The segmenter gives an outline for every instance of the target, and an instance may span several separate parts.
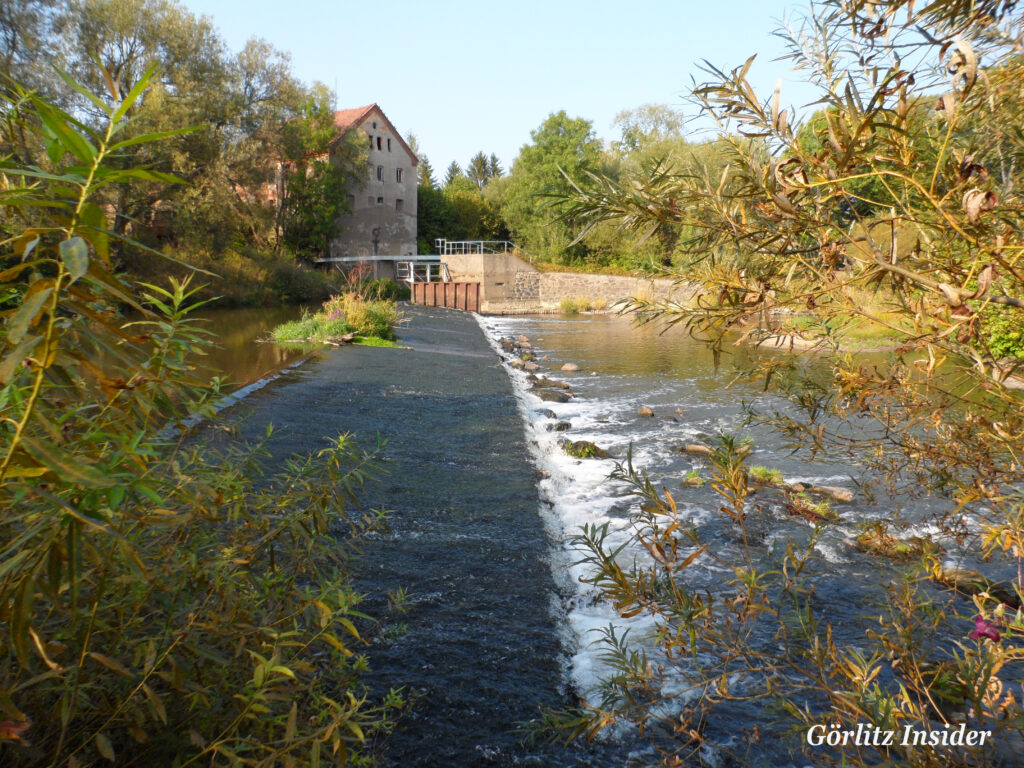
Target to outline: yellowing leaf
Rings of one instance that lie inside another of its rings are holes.
[[[95,743],[100,754],[109,761],[114,762],[116,758],[112,745],[108,737],[102,733],[97,733],[95,737]]]

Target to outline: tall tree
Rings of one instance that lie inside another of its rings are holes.
[[[532,142],[523,147],[514,163],[503,197],[502,214],[520,245],[535,257],[557,261],[581,260],[587,252],[583,245],[571,245],[574,238],[572,222],[561,219],[552,195],[568,195],[573,189],[566,176],[579,178],[589,172],[597,172],[601,169],[602,149],[590,122],[581,118],[570,118],[563,110],[549,116],[542,125],[531,133]]]
[[[666,105],[649,103],[633,109],[620,111],[615,117],[614,124],[619,127],[621,136],[614,146],[619,152],[626,153],[632,152],[659,141],[682,136],[683,116],[681,112]]]
[[[466,172],[467,178],[475,184],[480,190],[484,187],[490,177],[490,167],[488,158],[481,150],[470,159]]]
[[[496,154],[492,153],[488,161],[489,167],[488,169],[490,178],[500,178],[504,172],[499,159]]]
[[[417,172],[417,182],[419,186],[425,186],[433,188],[435,184],[432,167],[425,153],[420,149],[417,138],[414,134],[410,133],[407,137],[406,141],[409,146],[418,159]]]
[[[348,206],[346,191],[348,180],[365,178],[366,149],[363,135],[357,131],[351,131],[339,136],[335,127],[331,93],[319,83],[304,105],[302,117],[290,121],[285,127],[283,143],[288,172],[281,212],[282,241],[299,259],[309,260],[328,255],[330,243],[339,231],[338,217]]]
[[[444,182],[444,186],[449,186],[457,179],[463,176],[462,169],[456,161],[452,161],[448,168],[447,168]]]
[[[418,185],[431,188],[436,188],[436,182],[433,175],[432,165],[425,154],[420,156],[420,162],[418,166]]]

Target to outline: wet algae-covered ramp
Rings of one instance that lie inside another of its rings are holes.
[[[368,507],[390,509],[390,533],[368,544],[359,567],[359,587],[371,596],[363,606],[370,614],[383,611],[386,592],[403,587],[410,592],[410,607],[393,639],[370,647],[371,683],[382,690],[403,685],[414,704],[384,747],[386,764],[397,766],[602,766],[622,764],[606,747],[559,747],[544,743],[524,744],[519,724],[537,717],[540,707],[572,704],[564,683],[558,621],[551,609],[554,585],[547,555],[552,547],[539,517],[535,470],[530,464],[510,383],[471,314],[410,306],[401,339],[412,350],[348,347],[330,352],[247,399],[240,409],[251,411],[241,430],[246,436],[260,435],[267,422],[274,422],[273,460],[323,447],[325,438],[349,431],[370,447],[379,432],[386,440],[387,474],[362,494]]]

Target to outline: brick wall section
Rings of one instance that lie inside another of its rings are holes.
[[[565,299],[585,299],[602,304],[607,308],[619,300],[636,296],[641,296],[656,300],[671,298],[682,301],[693,295],[693,289],[685,286],[676,287],[674,281],[666,279],[649,279],[610,275],[550,272],[517,272],[505,297],[498,301],[484,301],[481,312],[492,314],[513,314],[547,312],[559,312],[561,303]]]

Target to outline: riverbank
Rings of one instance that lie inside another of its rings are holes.
[[[378,696],[400,686],[412,705],[383,749],[386,766],[604,766],[625,764],[625,747],[616,745],[525,745],[520,725],[538,718],[541,707],[563,708],[577,703],[566,677],[567,649],[549,554],[561,545],[547,535],[539,515],[538,474],[530,460],[511,384],[471,314],[409,306],[403,310],[408,322],[397,332],[405,349],[347,347],[330,350],[255,393],[228,414],[239,440],[256,441],[271,422],[276,426],[267,465],[278,465],[291,455],[319,450],[335,434],[351,431],[365,447],[373,444],[378,434],[386,440],[386,474],[360,494],[367,509],[389,508],[389,532],[366,545],[357,573],[357,587],[368,596],[361,607],[370,615],[385,615],[389,592],[408,591],[407,611],[398,622],[382,628],[385,640],[365,649],[372,670],[367,679]]]

